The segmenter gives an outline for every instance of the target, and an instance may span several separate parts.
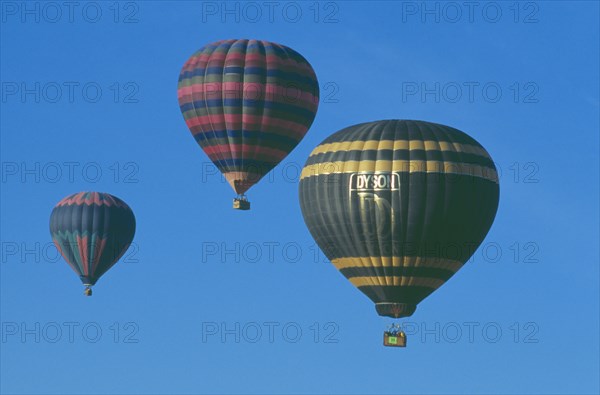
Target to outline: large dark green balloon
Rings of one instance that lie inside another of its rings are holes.
[[[307,226],[319,246],[340,272],[373,301],[380,315],[398,318],[412,315],[418,304],[455,274],[471,256],[482,242],[493,222],[499,202],[499,185],[495,166],[489,154],[477,141],[457,129],[424,121],[387,120],[351,126],[331,135],[313,150],[302,172],[299,191],[302,212]]]

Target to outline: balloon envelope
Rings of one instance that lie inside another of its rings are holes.
[[[91,192],[80,192],[63,198],[54,208],[50,217],[50,230],[53,241],[65,260],[80,277],[81,281],[86,285],[94,285],[100,277],[114,265],[127,250],[133,239],[136,225],[134,214],[128,205],[120,199],[107,193]]]
[[[304,136],[314,120],[319,101],[319,87],[315,73],[310,64],[300,54],[285,46],[265,41],[245,40],[225,40],[206,45],[192,55],[184,65],[179,76],[178,97],[181,111],[188,126],[196,141],[223,174],[237,194],[243,194],[289,154]]]
[[[374,302],[380,315],[398,318],[411,315],[418,304],[457,272],[481,244],[492,224],[498,207],[499,187],[496,168],[489,154],[477,141],[457,129],[424,121],[388,120],[351,126],[331,135],[312,151],[301,174],[299,190],[301,208],[305,222],[316,242],[339,271]]]

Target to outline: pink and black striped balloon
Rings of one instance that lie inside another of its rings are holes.
[[[236,193],[243,194],[288,155],[302,139],[312,124],[318,108],[319,88],[315,72],[307,60],[294,50],[282,45],[265,41],[240,39],[219,41],[202,47],[184,65],[179,76],[178,93],[180,108],[186,122],[196,141],[226,178]]]

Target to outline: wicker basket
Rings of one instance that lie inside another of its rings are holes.
[[[233,207],[234,209],[243,210],[249,210],[250,208],[250,202],[246,200],[242,199],[234,198],[233,203]]]
[[[384,332],[384,340],[383,342],[384,346],[391,347],[406,347],[406,335],[401,331],[397,333]]]

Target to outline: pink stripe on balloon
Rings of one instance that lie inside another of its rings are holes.
[[[242,154],[257,153],[252,157],[255,159],[263,155],[276,159],[283,159],[288,153],[284,151],[267,147],[263,147],[259,146],[242,144],[233,144],[231,145],[217,145],[204,147],[203,149],[208,155],[225,154],[232,154],[231,158],[238,158],[234,154],[244,153]]]
[[[105,248],[107,240],[106,238],[96,238],[94,248],[92,260],[93,264],[92,265],[92,273],[95,273],[98,264],[99,264],[100,260]],[[113,251],[114,254],[117,251]]]
[[[90,205],[94,204],[102,206],[128,207],[127,205],[119,201],[114,199],[106,194],[101,198],[99,192],[80,192],[76,194],[65,198],[58,202],[56,206],[75,205],[81,205],[85,204],[89,206]],[[88,197],[84,197],[87,193]]]
[[[68,260],[67,257],[63,251],[61,247],[59,242],[56,241],[58,240],[53,239],[53,241],[56,247],[67,263],[77,275],[80,275],[78,267],[73,263]]]
[[[299,140],[303,138],[307,131],[307,127],[301,124],[276,118],[261,116],[247,116],[243,126],[245,130],[261,132],[269,132],[280,135],[294,138]],[[209,134],[214,130],[225,130],[225,123],[220,123],[216,124],[213,116],[211,124],[211,116],[207,115],[186,119],[187,126],[191,129],[198,127],[204,132]],[[237,122],[233,115],[225,114],[224,118],[229,122]],[[237,114],[235,116],[240,117]]]
[[[216,99],[224,97],[229,98],[242,98],[248,100],[265,100],[299,106],[313,111],[317,108],[319,97],[309,91],[303,90],[298,86],[291,84],[287,86],[271,83],[243,82],[208,82],[208,83],[188,85],[178,89],[178,98],[181,105],[195,100]]]
[[[80,257],[81,257],[83,273],[86,276],[90,275],[89,274],[89,269],[88,267],[89,261],[87,245],[88,241],[88,236],[81,237],[80,235],[76,236],[77,245]]]

